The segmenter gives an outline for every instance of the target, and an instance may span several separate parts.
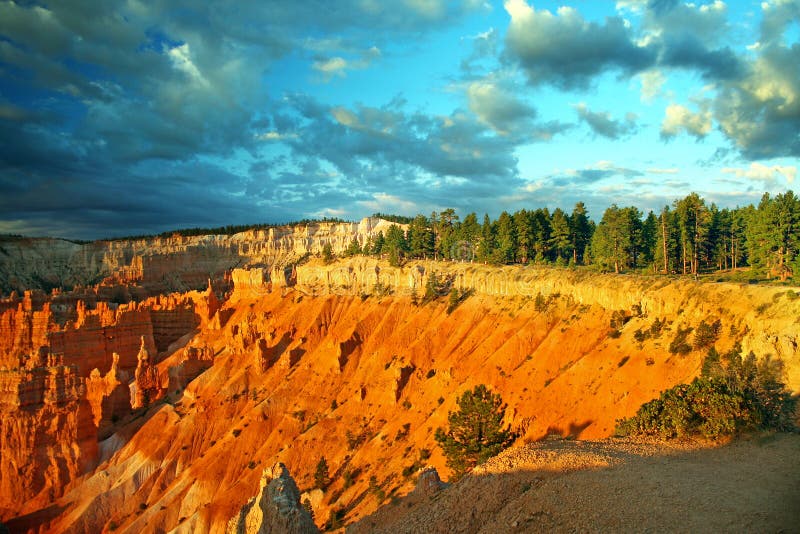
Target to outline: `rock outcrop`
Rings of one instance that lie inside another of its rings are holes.
[[[83,382],[75,366],[58,365],[31,369],[0,370],[0,509],[35,510],[59,497],[67,483],[94,465],[98,454],[97,432]]]
[[[250,500],[228,524],[226,534],[263,534],[274,533],[297,534],[309,534],[319,532],[310,515],[300,503],[300,493],[295,482],[284,465],[280,462],[269,468],[265,469],[262,475],[258,494]]]
[[[138,363],[135,372],[135,377],[130,387],[131,391],[131,408],[136,409],[149,406],[153,402],[161,397],[164,391],[158,369],[151,357],[146,345],[145,338],[142,336],[140,350],[137,356]]]
[[[130,392],[128,384],[130,380],[130,373],[120,369],[119,364],[119,357],[118,353],[113,353],[111,366],[108,372],[103,376],[98,368],[94,368],[86,382],[86,396],[92,408],[94,423],[98,428],[98,435],[100,440],[107,438],[111,433],[114,423],[129,413],[131,406]]]
[[[109,286],[124,286],[137,285],[146,288],[149,295],[172,292],[202,289],[209,278],[216,279],[237,266],[267,266],[278,274],[282,268],[309,254],[318,254],[327,243],[335,253],[343,252],[354,238],[362,245],[372,236],[387,230],[392,223],[378,218],[366,218],[358,223],[343,223],[323,222],[247,231],[232,235],[174,236],[142,239],[103,241],[79,244],[59,239],[38,239],[0,238],[0,294],[36,288],[48,290],[53,287],[71,288],[77,285],[92,285],[102,281]]]
[[[448,485],[441,481],[437,470],[431,466],[422,470],[418,475],[416,486],[413,492],[416,495],[423,496],[428,498],[432,497],[443,489]]]

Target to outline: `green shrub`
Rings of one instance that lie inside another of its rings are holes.
[[[678,327],[676,334],[669,346],[668,349],[671,354],[688,354],[693,349],[686,340],[687,336],[691,333],[693,329],[692,327],[682,328]]]
[[[326,265],[332,262],[334,258],[332,247],[330,243],[326,243],[322,249],[321,256],[323,261]]]
[[[325,490],[330,483],[329,473],[329,469],[328,464],[326,459],[323,455],[317,464],[316,469],[314,475],[315,487],[320,489]]]
[[[534,305],[535,311],[539,312],[543,312],[547,310],[548,306],[548,301],[540,291],[536,296],[534,301]]]
[[[650,435],[668,438],[697,435],[712,439],[738,432],[756,429],[771,429],[785,431],[794,429],[793,416],[795,412],[796,402],[781,380],[782,362],[767,357],[758,362],[752,352],[743,359],[738,346],[722,356],[712,348],[703,362],[702,375],[689,384],[681,384],[661,393],[660,397],[642,405],[633,417],[617,421],[616,434],[621,435]]]
[[[718,318],[714,323],[709,324],[704,321],[701,321],[695,332],[693,345],[696,350],[701,350],[709,348],[715,343],[719,336],[721,329],[721,323]]]
[[[689,384],[681,384],[663,392],[659,398],[644,404],[633,417],[618,421],[616,431],[617,435],[651,435],[666,438],[682,437],[699,434],[711,439],[733,433],[740,426],[745,426],[750,423],[744,415],[744,398],[731,392],[724,383],[703,378],[698,378]]]
[[[346,513],[346,509],[342,507],[338,507],[330,510],[328,522],[325,524],[326,530],[336,530],[344,526],[344,520]]]
[[[651,325],[650,330],[651,337],[655,338],[659,337],[663,329],[666,324],[666,320],[662,319],[656,318]]]
[[[612,313],[612,317],[610,321],[610,328],[614,329],[618,329],[623,327],[632,317],[622,310],[617,310]]]
[[[435,300],[448,293],[450,284],[448,280],[442,280],[436,272],[432,271],[428,277],[425,286],[425,291],[422,300],[422,304],[426,304]]]

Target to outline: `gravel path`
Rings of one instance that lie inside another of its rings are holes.
[[[506,451],[458,483],[431,496],[413,494],[385,507],[346,530],[352,532],[473,533],[542,532],[800,532],[800,435],[778,434],[754,437],[711,448],[695,443],[664,443],[611,439],[596,441],[545,441]]]

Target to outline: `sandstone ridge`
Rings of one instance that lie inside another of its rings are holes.
[[[202,288],[208,278],[216,278],[234,267],[246,265],[265,265],[269,268],[286,266],[309,254],[318,254],[327,243],[335,253],[342,252],[354,238],[363,245],[369,237],[386,230],[391,223],[378,218],[366,218],[357,223],[322,222],[247,231],[231,235],[173,236],[142,239],[103,241],[79,244],[64,240],[46,238],[36,239],[0,238],[0,294],[33,289],[67,288],[97,284],[104,280],[111,284],[140,284],[148,288],[150,294]]]

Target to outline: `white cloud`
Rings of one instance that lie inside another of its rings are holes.
[[[208,86],[209,83],[192,60],[190,47],[188,43],[183,44],[172,48],[167,52],[174,68],[183,72],[191,79],[198,84],[202,86]]]
[[[790,185],[797,176],[797,166],[787,166],[775,165],[769,166],[756,162],[752,162],[749,168],[736,168],[726,167],[722,169],[722,173],[733,174],[738,177],[761,181],[773,181],[779,176],[783,176]]]
[[[536,10],[524,0],[507,0],[504,7],[512,19],[506,34],[506,50],[509,58],[516,60],[522,68],[531,86],[546,83],[567,89],[584,89],[589,87],[597,75],[607,70],[618,70],[624,73],[635,73],[653,64],[656,58],[655,50],[637,45],[632,39],[633,33],[621,17],[607,17],[602,24],[585,19],[575,8],[560,6],[554,13],[545,9]]]
[[[639,78],[641,85],[641,90],[640,97],[643,102],[650,102],[657,97],[662,95],[662,88],[666,81],[666,78],[661,70],[653,69],[639,74]]]
[[[312,63],[312,68],[324,75],[326,82],[335,77],[346,77],[347,71],[358,70],[362,70],[368,68],[373,61],[381,57],[381,52],[379,48],[373,46],[365,50],[358,52],[358,57],[351,59],[346,59],[339,56],[335,56],[325,59],[321,59],[317,60]]]
[[[348,67],[348,62],[343,58],[337,56],[321,61],[315,61],[312,66],[315,70],[331,76],[345,76],[345,71]]]
[[[650,174],[678,174],[680,169],[676,168],[649,168],[645,171]]]
[[[255,136],[257,140],[262,141],[282,141],[282,140],[295,138],[298,136],[295,134],[283,134],[279,132],[275,131],[268,131]]]
[[[670,104],[665,111],[665,117],[661,126],[661,136],[664,138],[670,138],[674,137],[683,131],[699,139],[703,138],[710,133],[712,125],[712,113],[707,104],[703,105],[701,110],[697,112],[693,112],[684,106],[676,104]]]
[[[358,117],[352,112],[342,107],[336,107],[331,109],[331,113],[334,118],[338,123],[348,127],[354,128],[359,126],[360,124]]]
[[[372,194],[372,200],[365,200],[357,201],[357,204],[374,212],[395,213],[416,213],[419,209],[419,205],[414,202],[409,201],[388,193],[380,192]]]

